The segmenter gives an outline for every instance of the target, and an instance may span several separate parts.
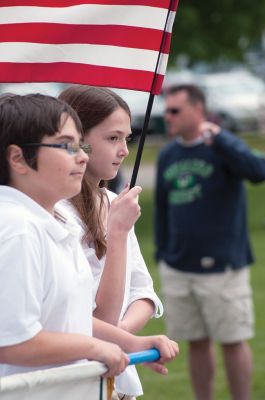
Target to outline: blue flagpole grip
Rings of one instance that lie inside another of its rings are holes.
[[[159,360],[160,356],[160,352],[157,349],[153,348],[154,349],[146,350],[141,352],[129,353],[128,355],[130,362],[129,360],[129,365],[137,364],[141,363],[152,362]]]

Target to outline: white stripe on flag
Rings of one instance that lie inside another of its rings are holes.
[[[149,71],[154,71],[156,64],[158,55],[157,51],[127,48],[115,46],[94,45],[80,44],[62,44],[58,45],[27,43],[0,43],[0,62],[27,63],[53,63],[60,62],[77,63],[104,66],[138,70]],[[161,58],[161,65],[158,72],[164,74],[166,70],[168,55],[164,53]]]
[[[174,20],[175,20],[176,12],[171,11],[169,14],[169,17],[167,22],[165,31],[171,33],[173,28]]]
[[[134,6],[128,5],[124,6],[112,5],[93,5],[88,4],[82,5],[59,8],[23,6],[25,7],[1,7],[0,22],[2,24],[37,22],[48,23],[78,24],[91,25],[119,25],[151,28],[160,30],[164,30],[165,22],[168,10],[160,8],[141,6]],[[172,16],[169,18],[174,20],[175,12],[171,12]]]

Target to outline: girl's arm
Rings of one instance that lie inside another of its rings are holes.
[[[152,316],[160,317],[163,313],[163,306],[160,300],[154,291],[152,279],[147,268],[140,249],[137,238],[133,229],[129,234],[128,240],[130,255],[129,260],[131,273],[130,290],[128,302],[128,307],[123,317],[118,326],[132,333],[135,333],[142,329]]]
[[[136,352],[150,349],[155,348],[159,350],[161,356],[158,362],[148,364],[148,366],[158,373],[165,374],[167,373],[167,369],[164,367],[164,363],[171,361],[178,355],[179,351],[177,343],[171,340],[165,335],[145,336],[136,336],[123,330],[99,320],[95,318],[93,320],[93,330],[95,337],[112,342],[112,343],[116,343],[127,353]]]
[[[131,333],[136,333],[142,329],[150,319],[154,313],[155,309],[154,303],[148,299],[140,299],[132,303],[128,308],[122,320],[119,322],[118,327],[127,331]]]
[[[117,326],[119,320],[124,298],[126,277],[127,247],[127,243],[128,233],[140,215],[140,208],[138,204],[138,196],[141,190],[139,186],[130,190],[127,188],[118,196],[112,201],[108,217],[107,228],[107,246],[106,259],[103,272],[101,276],[100,281],[95,300],[97,306],[93,315],[97,318]]]
[[[108,235],[108,241],[107,246],[106,259],[103,272],[101,276],[95,300],[96,304],[96,308],[93,313],[94,317],[114,325],[117,325],[120,315],[124,297],[124,292],[126,276],[126,264],[127,252],[126,248],[127,244],[127,233],[123,233],[111,231]]]

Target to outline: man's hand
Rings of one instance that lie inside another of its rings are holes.
[[[217,125],[211,122],[205,121],[200,125],[199,129],[206,145],[212,145],[214,137],[215,136],[219,134],[221,130],[220,126]]]

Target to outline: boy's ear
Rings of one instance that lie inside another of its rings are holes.
[[[20,175],[25,175],[27,172],[29,167],[24,158],[22,149],[18,146],[13,144],[8,146],[7,153],[7,159],[9,163],[10,169]]]

